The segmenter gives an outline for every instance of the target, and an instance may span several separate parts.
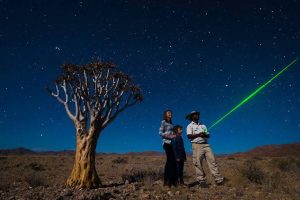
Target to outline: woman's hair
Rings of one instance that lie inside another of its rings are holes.
[[[172,124],[172,120],[170,118],[169,122],[166,116],[167,112],[171,112],[172,114],[172,111],[170,110],[165,110],[163,113],[163,119],[168,122]]]
[[[177,125],[173,127],[173,130],[176,134],[178,131],[178,129],[181,129],[181,131],[183,127],[179,125]]]

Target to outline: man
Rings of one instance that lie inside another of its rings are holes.
[[[192,144],[193,162],[193,163],[195,167],[197,179],[199,182],[200,187],[205,188],[209,187],[207,186],[206,180],[205,173],[203,169],[203,159],[206,159],[209,168],[211,172],[215,179],[215,184],[220,185],[224,183],[224,179],[220,173],[219,172],[215,158],[210,146],[207,141],[209,137],[209,134],[205,125],[200,123],[199,124],[199,119],[200,113],[196,111],[193,111],[185,117],[192,122],[187,126],[187,136],[190,140]]]

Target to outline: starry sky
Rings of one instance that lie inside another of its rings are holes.
[[[71,1],[65,0],[0,0],[0,140],[0,148],[26,147],[35,150],[62,150],[75,148],[75,128],[65,112],[64,107],[48,94],[45,88],[54,86],[54,81],[60,73],[60,65],[66,62],[83,64],[97,58],[106,61],[113,61],[124,72],[130,74],[144,92],[144,102],[128,109],[103,131],[98,142],[97,151],[120,153],[142,151],[163,151],[161,139],[158,134],[163,111],[170,108],[173,112],[173,122],[186,127],[188,123],[184,116],[193,110],[201,111],[201,121],[208,126],[212,124],[253,91],[300,55],[300,0],[249,1],[216,1],[212,0],[194,1],[187,1],[130,0],[126,1],[92,0]],[[256,96],[211,130],[210,143],[215,153],[229,153],[248,150],[254,147],[267,144],[280,144],[300,141],[300,61],[275,80]],[[191,151],[191,146],[184,133],[184,140],[187,151]]]

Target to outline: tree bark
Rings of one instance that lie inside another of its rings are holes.
[[[97,140],[98,138],[95,132],[88,134],[83,134],[81,128],[77,128],[76,133],[76,152],[75,159],[73,167],[71,174],[67,180],[66,183],[67,186],[83,188],[96,188],[100,186],[101,182],[98,176],[95,166],[95,160]]]

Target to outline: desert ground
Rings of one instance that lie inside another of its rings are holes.
[[[6,200],[21,199],[28,199],[32,200],[47,199],[67,200],[74,199],[180,199],[250,199],[287,199],[300,199],[300,157],[297,155],[292,155],[276,157],[272,156],[258,156],[230,155],[217,157],[217,161],[219,166],[220,171],[228,180],[223,186],[215,186],[213,179],[206,166],[209,188],[204,189],[195,184],[195,171],[192,162],[191,156],[188,156],[184,172],[185,186],[170,187],[163,186],[163,171],[165,160],[164,154],[147,153],[149,154],[98,154],[96,158],[96,166],[98,174],[102,182],[102,187],[97,189],[77,189],[65,187],[64,183],[71,171],[74,157],[73,153],[68,152],[66,153],[30,154],[18,155],[8,154],[0,155],[0,199]]]

